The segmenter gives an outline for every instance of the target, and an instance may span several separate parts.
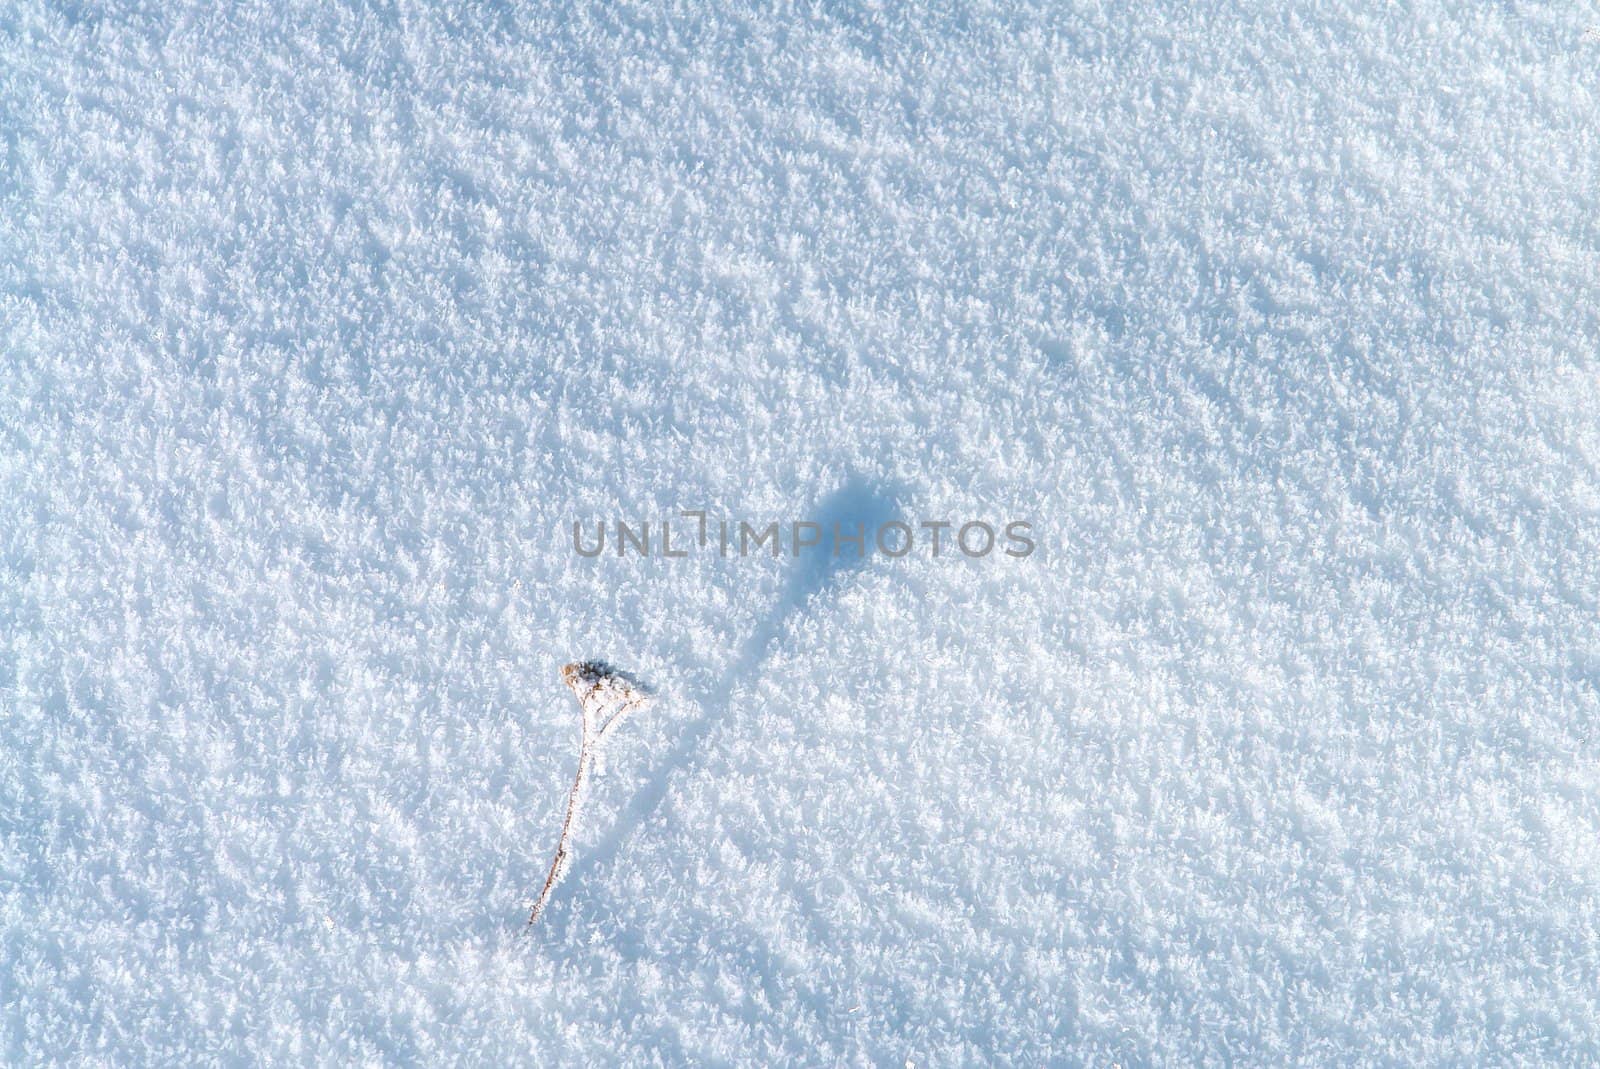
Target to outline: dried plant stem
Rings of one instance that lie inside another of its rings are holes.
[[[581,728],[578,766],[568,799],[565,816],[555,854],[543,886],[528,918],[527,928],[535,924],[570,866],[573,840],[586,788],[596,768],[602,743],[623,717],[651,699],[650,689],[632,677],[601,662],[578,662],[562,668],[563,679],[578,699],[581,710]]]
[[[528,919],[528,926],[535,924],[560,880],[564,877],[571,860],[571,839],[576,825],[584,791],[589,780],[594,760],[594,747],[589,716],[584,717],[577,772],[568,799],[564,821],[554,857],[542,889]]]

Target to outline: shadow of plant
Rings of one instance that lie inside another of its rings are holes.
[[[732,695],[756,677],[772,645],[792,621],[803,614],[814,599],[828,595],[868,562],[875,528],[898,515],[900,493],[896,488],[851,474],[842,486],[820,502],[812,521],[820,530],[820,542],[797,555],[777,599],[740,649],[739,657],[699,701],[702,715],[686,725],[653,774],[617,816],[601,841],[575,858],[567,883],[580,888],[594,871],[612,861],[635,830],[643,826],[665,800],[674,780],[690,775],[702,755],[707,737],[733,716]],[[857,552],[852,541],[842,553],[836,553],[833,535],[836,526],[843,535],[866,531],[863,552]]]

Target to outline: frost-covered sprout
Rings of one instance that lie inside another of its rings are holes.
[[[562,678],[578,699],[581,711],[580,751],[576,776],[569,795],[565,817],[554,857],[542,889],[529,915],[529,927],[537,921],[554,890],[568,870],[571,860],[571,844],[585,788],[598,760],[601,746],[619,722],[653,697],[652,691],[643,683],[603,662],[585,661],[568,664],[562,668]]]

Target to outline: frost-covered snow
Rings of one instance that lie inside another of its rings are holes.
[[[782,12],[719,5],[51,4],[0,8],[0,1054],[5,1063],[950,1064],[1594,1060],[1600,1053],[1600,44],[1579,5],[1100,5],[806,5]],[[1035,522],[1039,551],[1022,558],[582,560],[569,546],[573,520],[660,518],[685,507],[751,523],[832,515]],[[558,668],[594,656],[641,673],[662,697],[619,729],[589,795],[575,865],[531,937],[518,937],[553,850],[577,754],[578,715]]]

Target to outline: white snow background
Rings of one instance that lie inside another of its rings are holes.
[[[0,1053],[8,1064],[1059,1064],[1589,1062],[1600,1052],[1600,137],[1600,15],[1578,4],[942,6],[634,4],[38,4],[0,8]],[[579,560],[570,523],[696,509],[754,521],[852,513],[1035,523],[1041,547],[1030,559],[911,556],[834,569],[786,559]],[[578,836],[578,863],[530,938],[517,937],[550,858],[576,756],[578,713],[558,666],[603,656],[656,682],[663,699],[620,730]]]

